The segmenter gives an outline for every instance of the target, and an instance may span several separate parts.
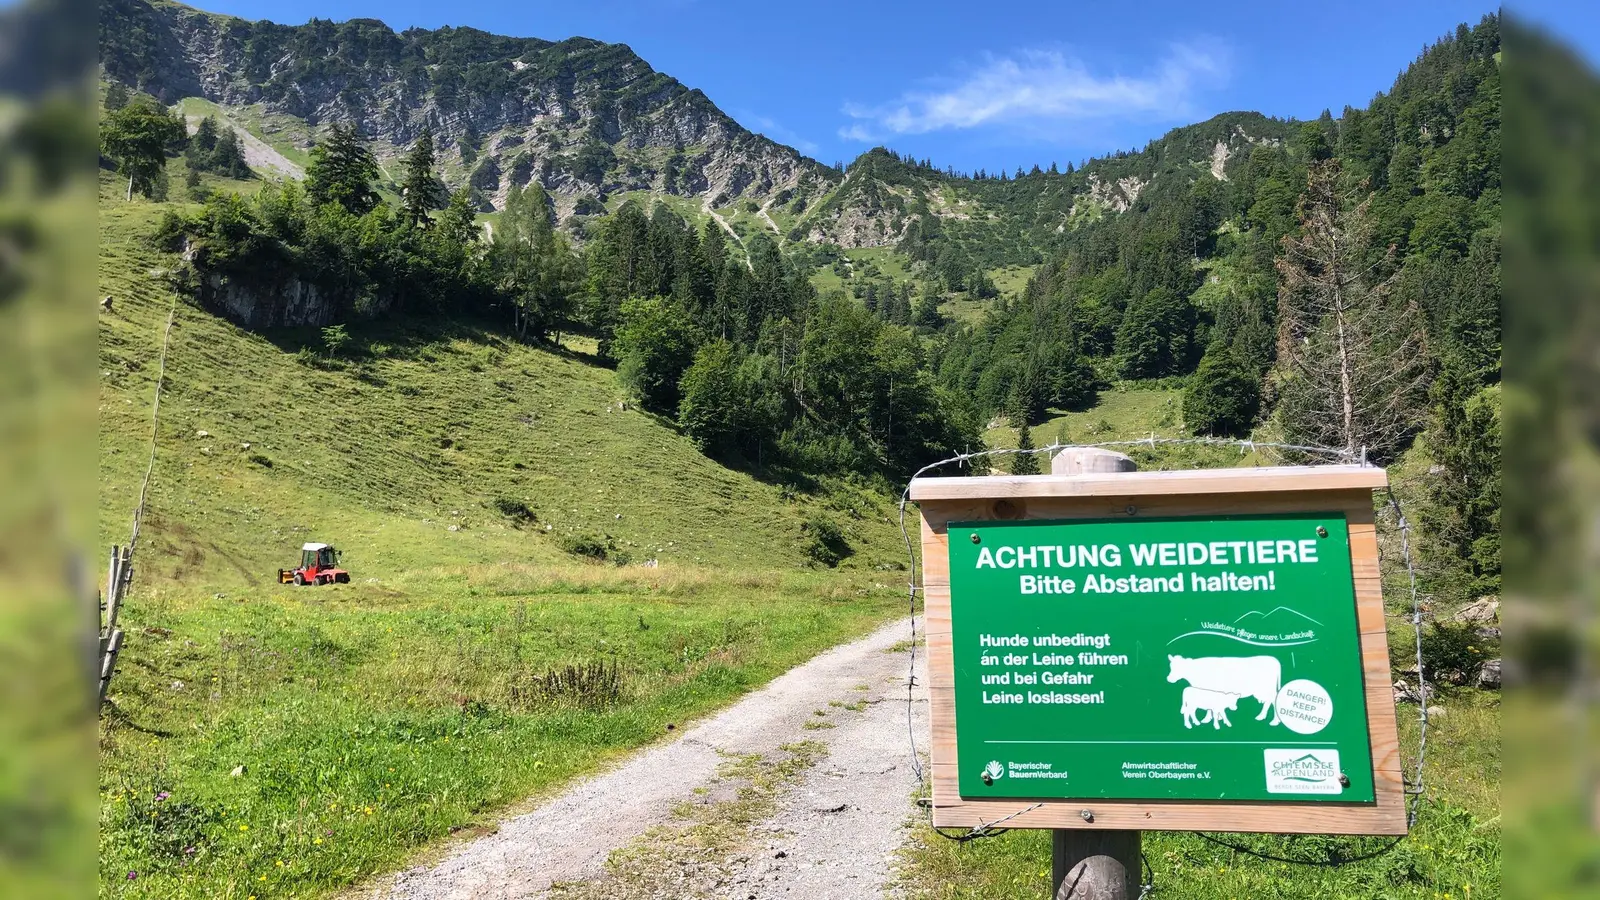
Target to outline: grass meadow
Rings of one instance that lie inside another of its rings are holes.
[[[128,635],[100,731],[100,895],[121,898],[324,897],[401,864],[440,840],[492,827],[499,814],[679,728],[826,648],[864,633],[902,608],[904,559],[887,497],[843,483],[797,492],[710,462],[667,423],[627,405],[613,375],[571,340],[560,354],[507,342],[485,327],[396,320],[351,328],[350,346],[330,357],[315,328],[254,335],[171,296],[167,277],[176,260],[147,241],[167,203],[126,202],[109,178],[101,188],[99,284],[114,305],[98,321],[100,543],[125,542],[149,452],[151,408],[168,314],[174,310],[150,495],[122,625]],[[309,539],[339,546],[353,583],[301,590],[275,582]],[[835,572],[808,565],[805,524],[819,516],[839,524],[854,552]]]

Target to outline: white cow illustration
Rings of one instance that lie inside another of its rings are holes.
[[[1188,658],[1169,654],[1169,683],[1187,681],[1191,686],[1210,691],[1252,697],[1262,705],[1256,721],[1262,720],[1272,713],[1271,725],[1279,724],[1275,701],[1282,683],[1281,662],[1274,656]]]
[[[1225,725],[1231,726],[1231,722],[1227,719],[1226,711],[1237,709],[1239,695],[1210,690],[1191,686],[1185,686],[1182,693],[1182,711],[1186,728],[1191,728],[1195,725],[1210,722],[1216,730]],[[1202,718],[1197,713],[1205,713]]]

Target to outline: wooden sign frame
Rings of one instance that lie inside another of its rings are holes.
[[[936,827],[978,827],[1005,818],[1005,828],[1124,830],[1208,830],[1243,832],[1397,835],[1407,833],[1404,785],[1392,693],[1372,491],[1388,487],[1384,470],[1365,466],[1324,466],[1065,475],[934,478],[913,479],[909,495],[921,510],[921,539],[931,721],[932,817]],[[947,528],[950,522],[1174,517],[1314,512],[1343,513],[1348,523],[1375,794],[1374,803],[1214,802],[1086,799],[964,800],[958,790],[950,579]]]

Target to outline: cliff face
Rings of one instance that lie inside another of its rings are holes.
[[[246,278],[234,277],[213,271],[205,274],[196,291],[196,298],[203,306],[247,328],[258,330],[285,327],[332,325],[339,318],[336,307],[317,286],[293,277],[283,279],[277,283],[257,283]]]
[[[194,96],[220,104],[290,154],[309,149],[319,129],[331,123],[354,125],[388,169],[427,126],[435,134],[441,176],[452,189],[469,187],[482,211],[500,208],[511,186],[537,181],[549,192],[562,226],[581,236],[583,216],[603,212],[609,195],[633,191],[695,198],[707,210],[746,201],[804,211],[788,228],[787,239],[853,248],[895,246],[933,262],[940,234],[1007,250],[1007,263],[1034,263],[1075,220],[1134,209],[1146,189],[1206,177],[1224,180],[1256,144],[1282,141],[1290,124],[1250,113],[1231,113],[1174,131],[1143,149],[1093,160],[1077,171],[961,176],[878,148],[861,155],[845,175],[742,127],[701,93],[654,69],[626,46],[577,37],[559,41],[499,36],[469,28],[413,29],[398,33],[372,18],[288,26],[212,14],[166,0],[101,0],[100,57],[105,76],[173,103]],[[275,167],[292,175],[293,163]]]
[[[107,76],[171,102],[194,95],[232,108],[249,107],[302,120],[312,128],[331,123],[354,125],[383,159],[397,157],[429,126],[441,148],[442,174],[454,188],[470,183],[486,208],[496,206],[512,184],[538,180],[551,192],[563,217],[616,190],[704,196],[715,205],[741,198],[760,200],[785,189],[797,196],[820,196],[840,180],[833,170],[741,127],[700,93],[653,69],[626,46],[576,38],[558,42],[497,36],[464,27],[396,32],[374,19],[287,26],[215,15],[161,0],[108,0],[102,5],[101,62]]]

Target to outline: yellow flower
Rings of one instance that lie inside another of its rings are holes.
[[[239,832],[245,832],[249,830],[249,826],[246,824],[239,825]]]
[[[370,816],[373,814],[373,808],[369,806],[364,807],[364,811],[365,815]]]
[[[278,860],[276,863],[276,867],[281,868],[285,865],[284,861]]]
[[[263,874],[264,875],[262,875],[258,877],[258,881],[264,882],[267,880],[267,876]]]
[[[320,845],[324,842],[321,837],[318,837],[313,840],[314,845]]]

